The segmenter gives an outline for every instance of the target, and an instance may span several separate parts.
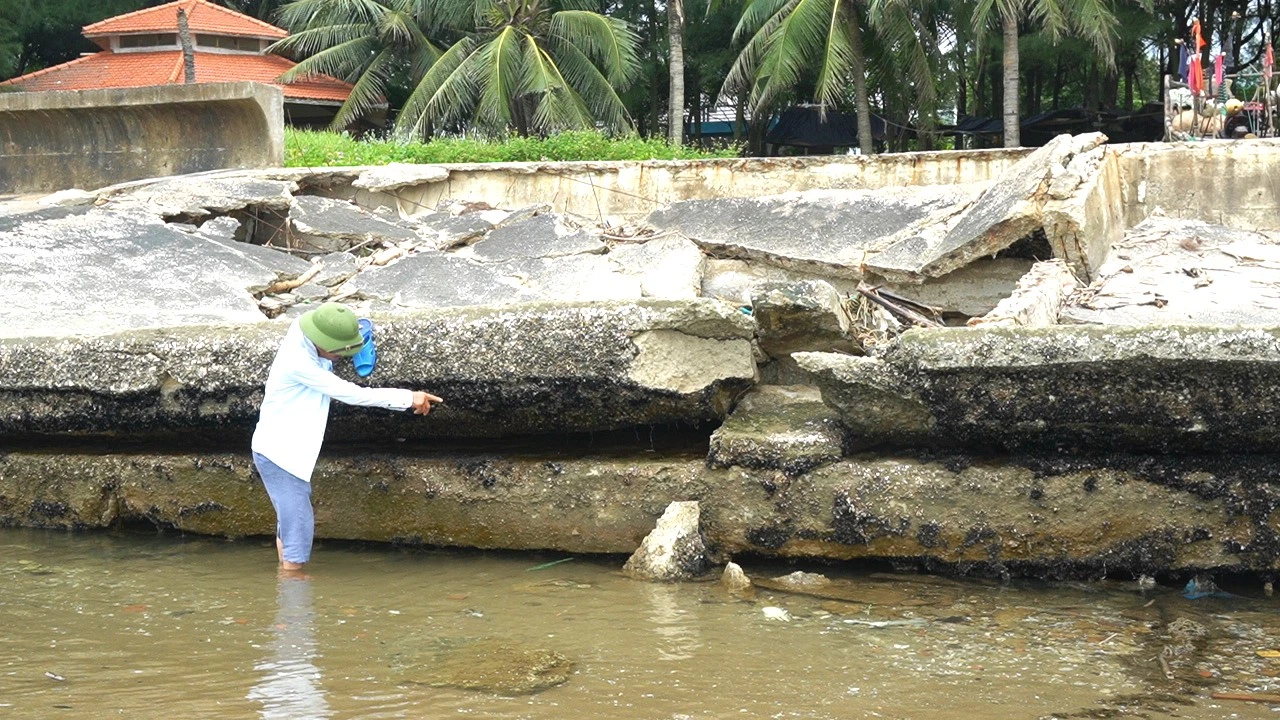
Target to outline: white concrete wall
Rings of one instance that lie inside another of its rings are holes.
[[[555,210],[614,223],[638,219],[659,207],[683,200],[772,195],[793,191],[824,189],[874,189],[892,186],[939,185],[993,180],[1029,151],[1027,149],[907,153],[867,157],[844,156],[696,160],[688,161],[521,163],[448,165],[449,179],[377,193],[349,189],[344,195],[367,207],[391,206],[410,216],[432,211],[445,200],[460,200],[510,208],[548,202]]]

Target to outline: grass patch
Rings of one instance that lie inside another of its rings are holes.
[[[380,165],[396,162],[421,164],[556,161],[683,159],[738,157],[738,148],[727,147],[710,150],[685,146],[674,147],[661,140],[634,137],[610,138],[595,132],[566,132],[544,138],[518,137],[494,141],[463,138],[444,138],[425,142],[404,142],[382,139],[358,140],[344,133],[285,128],[285,165],[289,167]]]

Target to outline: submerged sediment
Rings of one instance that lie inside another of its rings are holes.
[[[547,549],[581,553],[631,553],[674,499],[700,501],[703,533],[713,555],[722,559],[743,554],[839,560],[873,559],[949,571],[1053,577],[1088,577],[1223,570],[1269,573],[1276,569],[1280,491],[1270,483],[1275,456],[1079,456],[1074,458],[854,456],[793,478],[777,471],[708,467],[702,459],[686,455],[570,456],[357,453],[323,458],[316,470],[314,495],[319,536],[412,544],[522,550]],[[97,454],[8,453],[0,461],[0,524],[61,528],[92,528],[139,521],[186,532],[233,536],[271,534],[275,516],[245,454]]]

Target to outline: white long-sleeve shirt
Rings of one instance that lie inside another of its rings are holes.
[[[292,475],[309,482],[324,438],[331,397],[347,404],[401,410],[413,407],[413,390],[363,387],[342,379],[332,373],[332,362],[319,356],[314,344],[307,339],[296,320],[282,341],[269,372],[259,418],[251,443],[252,449]]]

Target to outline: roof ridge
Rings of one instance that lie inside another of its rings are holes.
[[[192,8],[198,3],[234,16],[240,19],[248,20],[257,25],[260,25],[275,31],[289,32],[285,29],[277,26],[244,13],[204,0],[191,0]]]
[[[182,7],[190,17],[193,11],[199,6],[218,11],[225,15],[229,15],[241,22],[246,22],[264,30],[269,30],[271,35],[276,35],[280,33],[289,33],[285,29],[251,16],[206,0],[173,0],[164,4],[138,10],[107,18],[83,27],[81,33],[87,37],[92,34],[97,33],[98,29],[121,20],[145,14],[158,14],[162,9]]]
[[[101,51],[84,55],[73,60],[51,66],[6,80],[0,81],[0,85],[16,84],[20,81],[24,81],[56,71],[64,69],[69,66],[83,62],[101,54],[106,53],[110,54],[110,50],[101,50]]]
[[[87,32],[97,26],[102,25],[108,22],[126,18],[146,13],[150,13],[166,7],[178,5],[189,1],[187,0],[172,0],[171,2],[156,6],[142,9],[106,18],[82,27],[82,34]]]
[[[166,80],[166,84],[175,84],[183,70],[185,63],[184,51],[179,51],[172,71]],[[193,50],[193,65],[194,63],[194,52]]]

